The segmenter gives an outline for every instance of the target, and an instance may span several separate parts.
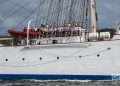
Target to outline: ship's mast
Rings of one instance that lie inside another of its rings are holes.
[[[97,18],[96,20],[97,17],[96,12],[97,14],[96,9],[96,0],[90,0],[90,10],[91,16],[90,14],[91,18],[91,23],[90,32],[92,32],[92,33],[96,32],[97,24],[96,26],[97,22]]]
[[[27,47],[29,47],[29,31],[31,23],[31,19],[29,22],[28,20],[27,32]]]

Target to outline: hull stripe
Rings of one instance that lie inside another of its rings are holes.
[[[0,80],[22,80],[22,79],[26,80],[24,79],[28,80],[32,79],[41,80],[113,80],[113,79],[112,75],[35,75],[31,74],[33,75],[29,74],[0,74]]]

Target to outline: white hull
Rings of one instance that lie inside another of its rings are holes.
[[[62,44],[50,45],[32,46],[29,48],[25,48],[24,46],[8,47],[0,47],[0,74],[38,74],[43,75],[47,74],[54,75],[119,75],[120,73],[120,49],[120,40],[115,40],[113,41],[106,41],[96,42],[80,43]]]

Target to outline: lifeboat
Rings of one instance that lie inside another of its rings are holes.
[[[20,31],[12,30],[8,30],[8,32],[11,36],[16,38],[20,37],[24,38],[27,37],[27,29],[24,29],[24,31]],[[42,36],[42,34],[43,32],[38,30],[36,31],[33,29],[29,29],[29,37],[32,38]]]

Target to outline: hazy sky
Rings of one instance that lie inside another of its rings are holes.
[[[99,26],[102,27],[115,27],[116,24],[120,23],[120,10],[119,12],[120,8],[120,0],[97,0],[97,10],[98,8],[97,12],[98,10],[99,20]]]
[[[7,33],[8,28],[9,29],[11,29],[12,26],[18,25],[18,23],[21,23],[26,16],[27,15],[31,14],[37,6],[38,2],[38,0],[0,0],[0,35],[3,34]],[[118,22],[119,24],[120,20],[120,0],[96,0],[97,2],[97,9],[99,21],[98,22],[98,27],[115,27]],[[44,4],[44,5],[48,3],[50,1],[48,0],[41,0]],[[14,12],[14,16],[13,14]]]

